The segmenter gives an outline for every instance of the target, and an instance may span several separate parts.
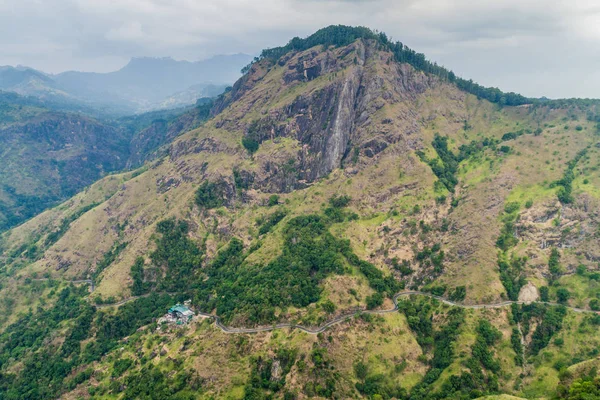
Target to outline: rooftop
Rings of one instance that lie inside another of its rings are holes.
[[[193,311],[192,311],[187,307],[183,305],[180,304],[176,304],[176,305],[172,307],[169,309],[169,313],[173,313],[176,312],[180,313],[184,316],[189,316],[194,315]]]

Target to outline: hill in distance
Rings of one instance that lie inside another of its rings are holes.
[[[410,49],[366,28],[331,26],[279,48],[265,50],[232,87],[215,101],[208,120],[183,135],[169,137],[163,152],[137,170],[105,177],[70,199],[2,235],[1,297],[3,306],[0,391],[5,398],[337,398],[406,399],[487,398],[592,398],[598,390],[600,278],[599,101],[540,101],[463,80]],[[171,305],[190,299],[194,310],[219,316],[220,325],[199,317],[186,326],[160,326],[155,322]],[[221,327],[250,329],[250,333],[225,333]],[[272,328],[277,323],[289,323],[308,328]],[[338,323],[321,331],[317,328],[340,316]],[[80,280],[93,280],[93,293]]]
[[[123,114],[144,112],[157,109],[173,108],[191,105],[199,98],[212,97],[219,94],[239,77],[241,68],[249,63],[253,57],[243,54],[216,56],[199,62],[178,61],[168,58],[134,58],[124,67],[118,71],[107,73],[97,73],[70,71],[55,75],[46,74],[26,67],[0,67],[0,90],[11,91],[23,95],[64,102],[82,102],[88,106],[98,108],[109,114]]]

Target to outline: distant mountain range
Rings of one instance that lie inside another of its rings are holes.
[[[34,96],[47,101],[67,103],[80,103],[100,109],[107,113],[126,114],[190,105],[195,103],[197,98],[214,96],[220,93],[240,76],[240,69],[252,61],[252,56],[243,54],[221,55],[197,62],[177,61],[171,58],[133,58],[126,66],[115,72],[101,73],[69,71],[55,75],[48,74],[31,68],[6,66],[0,67],[0,90],[9,91],[28,96]]]

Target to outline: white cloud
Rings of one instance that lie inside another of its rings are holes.
[[[105,37],[109,40],[132,42],[138,43],[146,41],[148,38],[144,33],[142,29],[142,24],[138,21],[124,22],[120,27],[116,28],[112,28],[106,33]]]
[[[0,63],[19,63],[54,72],[66,69],[111,70],[125,63],[132,56],[173,56],[180,59],[196,60],[213,54],[238,52],[257,53],[263,48],[285,44],[292,36],[305,36],[326,25],[335,24],[363,25],[380,30],[449,67],[461,75],[474,78],[484,84],[523,92],[528,95],[571,96],[600,96],[600,85],[595,69],[600,57],[591,51],[600,45],[600,4],[594,0],[339,0],[145,0],[0,0]],[[540,84],[539,77],[554,77],[560,73],[561,78]],[[579,81],[582,73],[591,77],[583,86]],[[575,67],[573,57],[577,58],[577,74],[569,74]]]

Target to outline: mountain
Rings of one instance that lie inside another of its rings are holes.
[[[18,67],[2,66],[0,69],[0,89],[18,92],[28,92],[36,89],[36,87],[42,87],[46,85],[52,85],[53,81],[50,77],[38,71],[24,67]]]
[[[183,109],[155,112],[115,120],[97,119],[78,112],[64,111],[64,107],[56,107],[51,103],[0,91],[0,152],[3,161],[0,165],[0,232],[18,224],[36,215],[47,208],[58,204],[107,174],[127,168],[137,167],[153,157],[152,153],[160,150],[162,145],[179,134],[198,126],[208,115],[207,105],[200,105],[187,110]]]
[[[251,61],[252,57],[244,54],[225,56],[216,56],[206,60],[196,62],[176,61],[170,58],[134,58],[123,68],[115,72],[107,73],[66,72],[54,76],[57,85],[78,98],[99,103],[118,104],[128,107],[135,112],[146,111],[152,109],[193,104],[199,97],[210,97],[216,92],[221,93],[225,87],[235,81],[239,76],[240,69]],[[174,103],[168,99],[183,91],[191,92],[188,101]]]
[[[123,115],[192,105],[200,98],[217,96],[239,77],[241,68],[253,60],[251,56],[242,54],[216,56],[199,62],[178,61],[168,58],[134,58],[124,67],[118,71],[107,73],[97,73],[70,71],[55,75],[51,75],[26,67],[0,67],[0,90],[14,92],[24,96],[32,96],[57,104],[63,104],[73,107],[96,109],[96,114],[111,115]]]
[[[600,303],[599,190],[600,102],[596,100],[539,101],[464,80],[403,45],[365,28],[329,26],[304,39],[294,38],[285,46],[264,51],[232,88],[218,98],[207,113],[211,118],[196,129],[174,136],[158,122],[152,127],[165,141],[141,169],[105,177],[58,206],[2,234],[0,366],[0,393],[6,398],[369,398],[373,399],[520,398],[593,398],[598,390]],[[170,307],[187,301],[198,314],[191,323],[162,317]]]

